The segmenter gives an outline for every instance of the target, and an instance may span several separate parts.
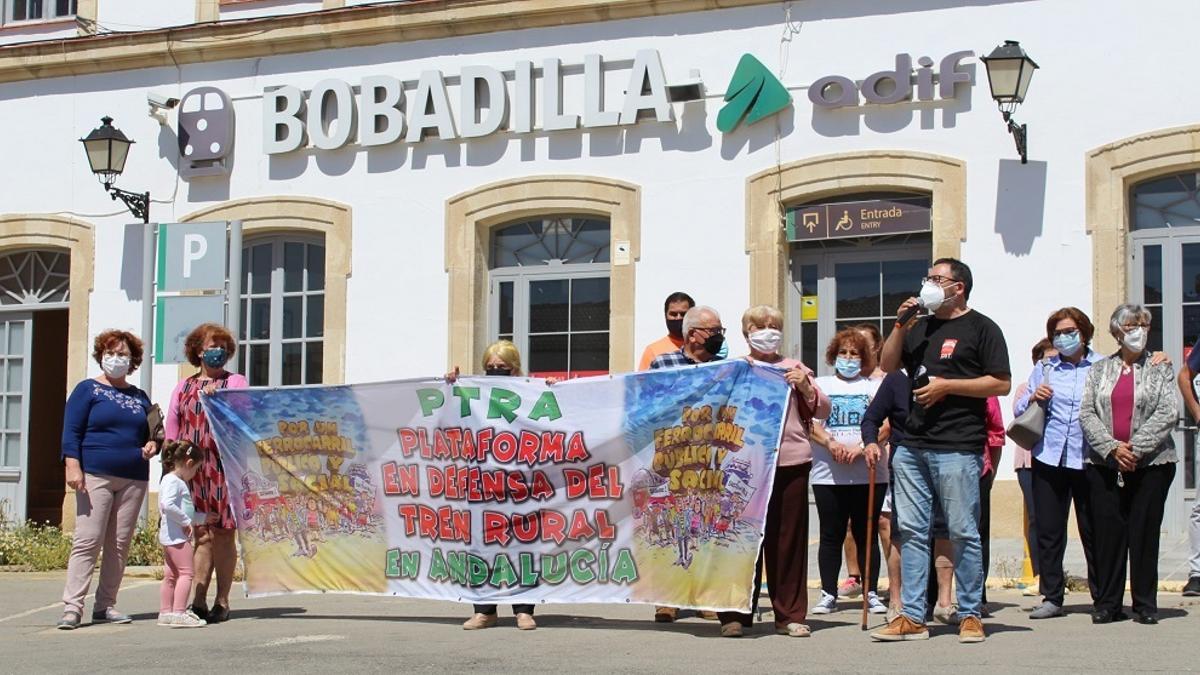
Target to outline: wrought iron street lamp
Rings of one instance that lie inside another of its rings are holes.
[[[80,139],[84,146],[91,170],[99,179],[113,200],[121,199],[134,216],[141,219],[143,223],[149,223],[150,194],[129,192],[113,186],[114,181],[123,171],[130,147],[134,142],[126,137],[120,130],[112,126],[112,118],[105,115],[102,119],[102,125],[93,130],[86,138]]]
[[[998,46],[988,56],[980,58],[986,66],[992,97],[997,103],[1009,131],[1013,135],[1022,163],[1027,163],[1027,125],[1016,123],[1012,116],[1018,106],[1024,101],[1034,70],[1038,68],[1037,64],[1026,54],[1017,41],[1006,40],[1003,45]]]

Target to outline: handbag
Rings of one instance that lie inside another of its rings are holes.
[[[1040,403],[1031,401],[1029,407],[1009,425],[1005,434],[1022,448],[1031,449],[1039,442],[1044,434],[1046,422],[1046,414],[1045,407]],[[1043,366],[1043,384],[1047,381],[1051,366],[1046,362]]]
[[[160,407],[158,404],[151,404],[146,413],[148,430],[149,432],[148,440],[161,444],[165,439],[165,428],[164,423],[165,419]]]

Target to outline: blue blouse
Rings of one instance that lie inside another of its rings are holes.
[[[142,448],[150,438],[146,414],[152,404],[145,392],[135,386],[119,389],[92,379],[79,382],[70,395],[65,406],[61,458],[79,459],[84,473],[135,480],[147,481],[149,476],[149,462],[142,457]]]
[[[1033,393],[1043,382],[1044,370],[1053,393],[1046,408],[1046,424],[1043,438],[1031,450],[1034,459],[1045,464],[1075,469],[1082,469],[1088,446],[1084,439],[1079,419],[1082,399],[1090,367],[1099,357],[1090,349],[1077,364],[1072,364],[1056,356],[1035,365],[1028,381],[1027,389],[1014,408],[1015,415],[1020,416],[1030,405]]]

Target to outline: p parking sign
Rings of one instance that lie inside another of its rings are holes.
[[[204,223],[175,223],[158,225],[157,286],[159,292],[198,291],[220,291],[225,289],[227,256],[227,222],[208,222]]]

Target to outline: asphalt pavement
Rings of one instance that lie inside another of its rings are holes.
[[[1068,617],[1032,622],[1027,611],[1036,601],[1013,590],[990,590],[992,618],[985,621],[989,640],[977,645],[959,644],[955,628],[934,625],[929,641],[892,644],[873,643],[859,627],[859,604],[846,600],[835,614],[811,618],[812,638],[791,638],[773,634],[770,612],[742,639],[720,638],[718,623],[690,617],[668,626],[651,622],[651,607],[636,605],[545,605],[537,608],[538,631],[516,631],[509,608],[501,606],[499,627],[470,633],[460,628],[471,607],[451,603],[368,596],[318,594],[249,599],[234,597],[231,621],[198,629],[157,628],[158,581],[127,577],[117,605],[136,619],[131,625],[88,625],[67,633],[53,627],[61,612],[62,573],[0,573],[0,673],[86,672],[263,673],[437,672],[442,673],[498,672],[545,673],[602,672],[960,672],[1033,670],[1037,672],[1182,672],[1200,669],[1200,601],[1173,593],[1160,594],[1161,622],[1156,627],[1125,623],[1092,626],[1084,595],[1068,595]],[[872,616],[872,627],[882,623],[882,617]]]

